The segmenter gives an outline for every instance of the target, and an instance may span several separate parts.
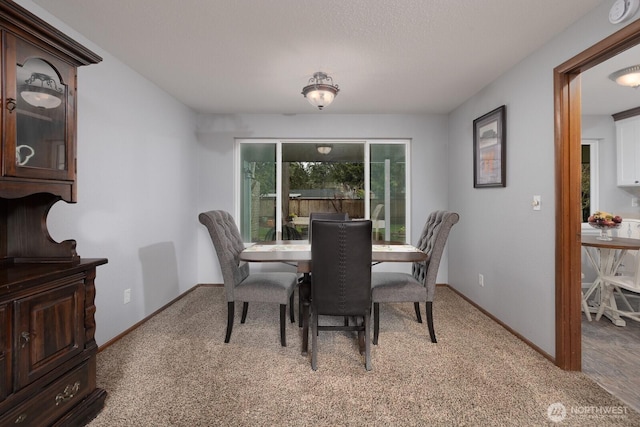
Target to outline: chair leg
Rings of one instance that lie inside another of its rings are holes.
[[[301,288],[303,284],[302,279],[299,279],[298,292],[298,327],[302,327],[303,306],[302,295],[302,290]]]
[[[365,324],[365,367],[368,372],[372,369],[371,364],[371,346],[370,327],[371,319],[370,312],[365,314],[364,322]]]
[[[300,289],[300,286],[302,286],[302,282],[301,281],[298,285],[298,327],[301,328],[302,326],[302,289]]]
[[[427,322],[429,333],[432,343],[437,343],[433,324],[432,303],[431,301],[427,301],[426,304],[426,310]]]
[[[302,345],[301,354],[305,357],[308,353],[308,347],[309,343],[308,342],[309,332],[310,310],[310,304],[303,304],[302,325]]]
[[[294,294],[292,293],[290,297],[289,303],[290,311],[290,319],[291,323],[295,323],[294,306]]]
[[[379,326],[379,303],[375,303],[373,304],[374,310],[374,323],[373,340],[373,344],[376,345],[378,344]]]
[[[246,318],[248,311],[248,302],[244,302],[243,305],[241,321],[242,324],[244,324],[246,320]]]
[[[235,302],[232,301],[228,302],[228,320],[226,334],[224,343],[229,343],[233,325],[234,317],[234,303]]]
[[[303,327],[303,323],[304,307],[309,304],[310,298],[310,277],[309,273],[304,273],[303,278],[299,282],[298,290],[299,294],[299,327]]]
[[[286,317],[286,304],[280,304],[280,327],[281,345],[286,348],[286,335],[285,331]]]
[[[318,338],[318,316],[314,309],[312,310],[311,318],[312,330],[312,360],[311,362],[312,368],[315,372],[317,369],[317,352],[318,342],[317,344]]]
[[[418,323],[422,323],[422,319],[420,311],[420,307],[419,302],[414,302],[414,306],[417,319]]]

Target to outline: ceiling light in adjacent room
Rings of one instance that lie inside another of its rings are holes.
[[[640,86],[640,65],[635,65],[620,70],[613,73],[609,75],[609,78],[618,84],[624,86],[636,88]]]

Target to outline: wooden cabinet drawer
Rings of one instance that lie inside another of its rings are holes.
[[[0,419],[0,426],[10,425],[15,426],[42,426],[49,425],[79,402],[92,391],[89,386],[89,363],[85,361],[81,365],[55,381],[44,390]]]

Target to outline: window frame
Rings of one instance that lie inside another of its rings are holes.
[[[590,163],[590,209],[592,213],[599,209],[599,145],[600,139],[586,138],[581,140],[581,146],[587,145],[590,146],[589,152],[590,156],[589,165]],[[591,228],[587,222],[582,222],[581,228],[584,229],[591,230]]]
[[[364,145],[364,174],[365,196],[364,201],[365,219],[371,219],[371,145],[404,145],[405,149],[405,219],[406,241],[410,243],[411,228],[411,139],[407,138],[372,139],[368,138],[324,138],[320,139],[306,138],[291,138],[235,138],[234,147],[234,206],[235,218],[240,218],[242,210],[242,166],[241,145],[246,144],[275,144],[276,148],[276,199],[275,226],[277,231],[281,233],[282,219],[282,144],[294,143],[315,144],[323,143],[334,144],[342,144],[355,143]],[[252,242],[245,242],[246,245]]]

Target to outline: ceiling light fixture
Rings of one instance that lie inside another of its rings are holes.
[[[317,151],[321,154],[326,155],[330,153],[332,149],[332,145],[328,144],[320,144],[316,145],[316,147]]]
[[[312,105],[317,106],[320,110],[332,103],[339,90],[338,85],[333,83],[332,78],[325,73],[317,71],[309,81],[307,86],[302,89],[302,94]]]
[[[615,82],[620,85],[634,88],[638,88],[640,85],[640,65],[635,65],[620,70],[613,73],[609,75],[609,78]]]
[[[50,109],[58,107],[62,103],[63,89],[58,87],[58,83],[46,74],[34,72],[19,88],[21,96],[27,103],[36,107],[46,109]],[[34,84],[36,80],[40,80],[40,85]]]

